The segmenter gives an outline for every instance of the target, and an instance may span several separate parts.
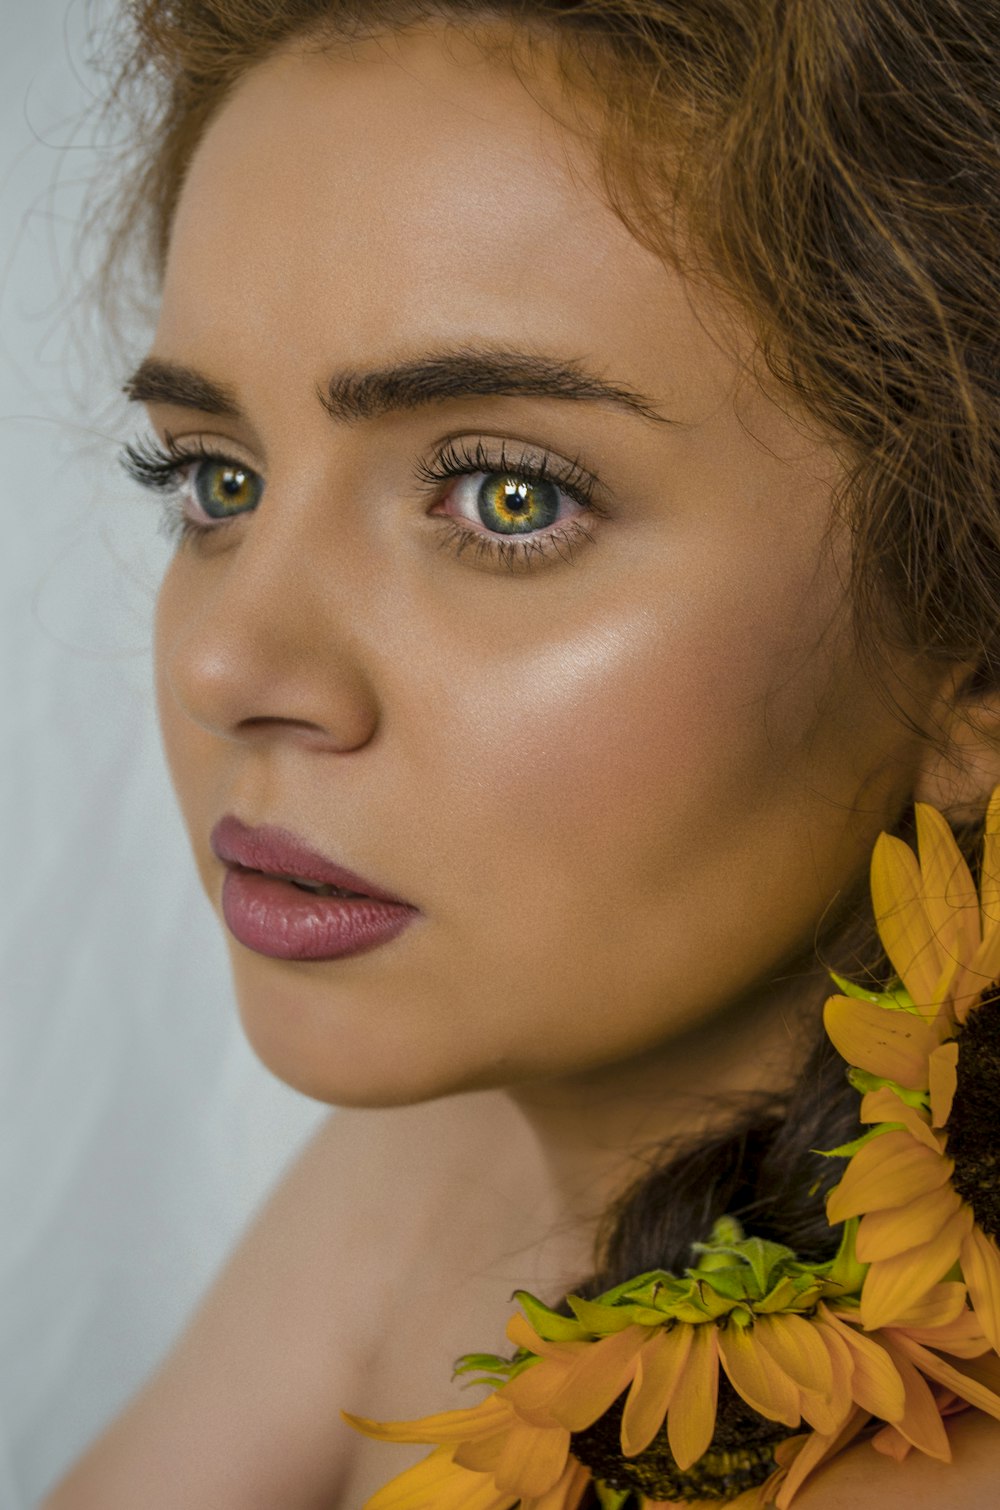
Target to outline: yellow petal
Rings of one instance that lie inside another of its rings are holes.
[[[898,1420],[904,1412],[905,1394],[902,1381],[892,1358],[876,1340],[866,1336],[856,1327],[846,1324],[821,1303],[818,1314],[846,1345],[851,1355],[853,1367],[850,1386],[853,1398],[864,1411],[890,1421]]]
[[[570,1431],[558,1427],[549,1429],[520,1425],[509,1436],[493,1475],[497,1490],[504,1492],[517,1492],[522,1498],[546,1494],[559,1480],[565,1470],[570,1443]]]
[[[905,1206],[867,1213],[861,1218],[856,1239],[856,1256],[861,1263],[869,1263],[884,1260],[931,1242],[963,1204],[960,1197],[949,1183],[914,1199]]]
[[[650,1337],[650,1328],[632,1324],[621,1331],[589,1344],[568,1370],[565,1382],[549,1403],[548,1408],[554,1418],[571,1431],[581,1431],[598,1419],[612,1405],[634,1376],[636,1356]]]
[[[933,1127],[942,1127],[947,1123],[957,1085],[958,1042],[950,1041],[939,1046],[930,1053],[928,1064],[928,1081],[931,1099]]]
[[[426,1510],[431,1505],[437,1510],[512,1510],[517,1503],[516,1497],[499,1494],[490,1477],[472,1473],[454,1465],[450,1448],[439,1447],[429,1457],[392,1480],[366,1501],[363,1510]]]
[[[916,1140],[935,1153],[942,1152],[942,1140],[932,1131],[927,1114],[907,1105],[887,1086],[864,1094],[861,1105],[860,1120],[865,1123],[892,1121],[901,1122]]]
[[[787,1510],[806,1478],[811,1474],[825,1461],[843,1448],[864,1426],[868,1419],[868,1413],[858,1409],[854,1411],[836,1434],[810,1433],[804,1440],[802,1445],[791,1462],[784,1480],[773,1500],[777,1510]],[[788,1443],[779,1445],[775,1455],[781,1460],[783,1447],[788,1447]]]
[[[729,1326],[719,1331],[718,1342],[723,1367],[735,1389],[752,1408],[768,1419],[778,1421],[790,1427],[797,1427],[801,1421],[798,1387],[768,1353],[755,1340],[756,1329]]]
[[[549,1342],[542,1338],[521,1313],[515,1312],[509,1319],[505,1328],[507,1337],[515,1346],[524,1348],[539,1357],[559,1359],[572,1357],[588,1348],[590,1344],[586,1340],[555,1342]]]
[[[981,930],[984,941],[1000,929],[1000,785],[994,790],[987,808],[982,859],[980,870]]]
[[[835,995],[826,1000],[823,1014],[826,1031],[837,1050],[848,1063],[878,1076],[896,1081],[908,1089],[923,1090],[926,1085],[928,1055],[934,1045],[926,1021],[912,1012],[881,1007],[876,1003]]]
[[[881,1134],[865,1145],[853,1156],[841,1181],[827,1199],[827,1213],[830,1221],[836,1223],[866,1212],[902,1206],[930,1190],[938,1188],[949,1179],[954,1166],[953,1162],[919,1144],[905,1130]]]
[[[915,1325],[910,1319],[917,1308],[910,1309],[894,1323],[894,1327],[904,1328],[911,1339],[921,1344],[962,1359],[978,1359],[991,1350],[991,1343],[984,1333],[981,1323],[974,1310],[964,1307],[962,1312],[950,1323],[927,1327]],[[947,1288],[939,1285],[936,1289]]]
[[[962,1272],[977,1318],[993,1348],[1000,1352],[1000,1255],[994,1242],[977,1227],[973,1227],[963,1243],[961,1253]]]
[[[509,1403],[522,1418],[534,1424],[545,1425],[555,1424],[548,1409],[550,1402],[567,1379],[570,1365],[567,1360],[546,1358],[532,1365],[500,1387],[497,1394]]]
[[[894,1324],[924,1294],[940,1281],[959,1258],[963,1242],[971,1229],[972,1213],[969,1207],[961,1205],[933,1240],[894,1257],[871,1264],[863,1285],[860,1302],[860,1313],[864,1327],[870,1330]]]
[[[979,899],[968,865],[955,840],[952,830],[941,813],[931,805],[918,802],[915,806],[916,824],[924,906],[931,926],[935,930],[941,956],[969,960],[981,941]]]
[[[962,978],[953,985],[952,992],[955,1002],[955,1015],[959,1023],[963,1023],[978,999],[978,995],[995,982],[1000,974],[1000,929],[994,929],[983,941],[970,964],[962,973]]]
[[[900,1315],[897,1325],[909,1329],[926,1329],[937,1328],[943,1338],[949,1329],[967,1315],[971,1320],[972,1313],[967,1311],[965,1300],[965,1287],[959,1282],[947,1282],[936,1285]],[[942,1343],[944,1350],[948,1350],[946,1345]]]
[[[414,1420],[382,1423],[341,1410],[340,1415],[351,1425],[366,1435],[381,1440],[398,1442],[454,1444],[461,1441],[490,1436],[503,1426],[514,1422],[513,1412],[496,1394],[492,1394],[473,1408],[436,1414]]]
[[[759,1317],[754,1328],[755,1339],[790,1378],[801,1388],[829,1394],[833,1387],[833,1369],[829,1353],[813,1324],[802,1317],[792,1314]]]
[[[668,1440],[671,1452],[682,1471],[690,1467],[707,1449],[714,1434],[718,1393],[718,1356],[717,1329],[713,1323],[694,1326],[690,1351],[679,1388],[667,1416]]]
[[[893,1339],[883,1337],[883,1346],[890,1355],[903,1383],[905,1394],[905,1408],[901,1417],[893,1422],[899,1432],[916,1447],[930,1456],[945,1462],[951,1461],[951,1449],[936,1402],[926,1382],[902,1349]]]
[[[902,840],[883,832],[876,841],[871,861],[871,895],[878,931],[889,958],[917,1007],[931,1007],[935,985],[948,958],[938,943],[924,903],[922,877],[916,857]]]
[[[591,1472],[581,1463],[570,1457],[562,1476],[556,1485],[543,1495],[526,1499],[521,1502],[520,1510],[576,1510],[592,1480]]]
[[[941,1358],[934,1352],[916,1343],[904,1333],[891,1331],[891,1342],[923,1373],[948,1389],[970,1404],[1000,1420],[1000,1397],[992,1390]]]
[[[846,1344],[831,1326],[817,1320],[811,1323],[812,1329],[823,1344],[831,1370],[831,1386],[825,1396],[809,1389],[803,1389],[800,1396],[803,1417],[821,1434],[829,1434],[838,1430],[850,1414],[855,1404],[851,1388],[851,1382],[854,1369],[853,1356]]]
[[[662,1426],[677,1383],[683,1372],[690,1351],[693,1328],[681,1322],[670,1331],[664,1330],[653,1336],[638,1356],[635,1375],[626,1403],[621,1425],[621,1447],[625,1456],[635,1456],[646,1448]]]
[[[892,1458],[897,1462],[902,1462],[913,1449],[912,1444],[905,1439],[895,1426],[888,1425],[876,1434],[871,1440],[872,1447],[881,1453]]]

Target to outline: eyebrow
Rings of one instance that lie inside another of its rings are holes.
[[[335,420],[350,424],[459,398],[490,396],[533,397],[609,403],[658,423],[676,423],[657,411],[650,400],[624,384],[610,381],[585,370],[579,363],[515,350],[462,348],[442,353],[430,353],[402,363],[369,371],[336,372],[318,392],[320,403]],[[245,418],[234,390],[209,378],[188,366],[151,356],[143,360],[121,389],[132,402],[171,404],[234,419]]]

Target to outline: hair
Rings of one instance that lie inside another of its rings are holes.
[[[106,227],[105,292],[127,249],[139,246],[151,285],[162,277],[174,212],[188,165],[208,122],[246,71],[279,48],[302,39],[325,44],[438,19],[468,26],[508,20],[512,36],[553,43],[571,93],[599,105],[592,143],[610,206],[643,243],[736,301],[755,331],[762,372],[818,422],[844,457],[843,480],[832,499],[852,537],[851,594],[858,654],[876,669],[881,648],[892,643],[941,666],[972,666],[960,695],[995,691],[1000,673],[1000,438],[998,434],[997,207],[1000,154],[1000,14],[993,0],[495,0],[438,0],[135,0],[122,15],[112,100],[132,117],[134,152]],[[719,1131],[667,1149],[606,1216],[588,1295],[654,1267],[681,1269],[722,1213],[813,1261],[831,1257],[837,1240],[825,1218],[824,1199],[840,1168],[812,1151],[841,1143],[857,1129],[857,1099],[819,1024],[820,997],[802,1013],[814,1041],[795,1085],[749,1102]],[[825,962],[883,983],[892,975],[866,900],[857,899],[823,942]],[[959,845],[977,878],[983,822],[957,823]],[[894,831],[912,841],[915,815],[910,802]]]

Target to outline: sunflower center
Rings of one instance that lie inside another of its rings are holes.
[[[593,1425],[571,1437],[570,1451],[601,1481],[616,1490],[635,1489],[652,1499],[687,1501],[728,1501],[763,1482],[776,1469],[773,1448],[794,1433],[782,1424],[764,1419],[745,1403],[720,1372],[716,1429],[708,1449],[689,1469],[680,1470],[670,1450],[665,1425],[642,1453],[630,1458],[623,1455],[620,1442],[620,1428],[627,1392]]]
[[[1000,1238],[1000,985],[995,985],[982,995],[979,1005],[971,1010],[958,1035],[957,1088],[947,1126],[947,1153],[956,1163],[952,1182],[957,1192],[973,1209],[978,1226],[991,1238]]]

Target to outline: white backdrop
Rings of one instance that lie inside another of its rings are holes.
[[[108,422],[108,404],[125,376],[69,339],[78,282],[69,261],[70,238],[97,160],[80,114],[97,84],[87,65],[86,19],[96,11],[81,0],[0,0],[0,666],[3,678],[0,736],[0,1467],[0,1510],[29,1510],[139,1385],[169,1346],[261,1200],[327,1110],[277,1082],[257,1062],[238,1028],[221,934],[197,882],[157,739],[149,652],[152,602],[167,547],[156,535],[155,508],[117,469],[116,445],[133,434],[134,419]],[[134,332],[136,358],[150,332]]]

